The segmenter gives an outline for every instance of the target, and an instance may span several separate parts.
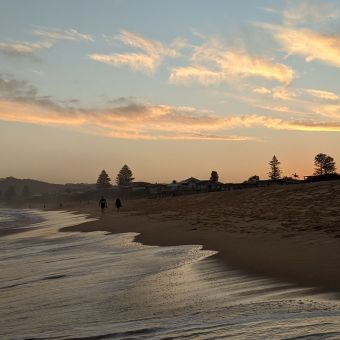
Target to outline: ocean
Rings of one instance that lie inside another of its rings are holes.
[[[0,339],[224,339],[230,337],[237,339],[340,339],[340,300],[333,294],[316,294],[312,290],[249,275],[228,267],[217,259],[212,251],[202,251],[200,245],[168,247],[146,246],[133,242],[135,233],[113,234],[103,232],[83,233],[62,233],[57,230],[63,227],[79,224],[87,220],[86,216],[68,212],[4,209],[0,209],[0,230],[11,228],[27,230],[23,232],[0,237]]]

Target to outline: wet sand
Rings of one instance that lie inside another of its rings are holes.
[[[80,232],[106,231],[111,233],[134,232],[140,233],[135,240],[144,244],[164,246],[194,244],[203,245],[204,249],[219,251],[218,256],[227,264],[248,273],[277,279],[285,282],[327,291],[340,292],[340,182],[330,182],[250,189],[235,191],[210,193],[173,197],[123,201],[124,208],[118,214],[113,207],[113,198],[106,212],[102,217],[96,202],[88,202],[81,204],[68,204],[65,208],[99,217],[99,220],[85,223],[81,225],[60,229],[67,232],[76,231]]]

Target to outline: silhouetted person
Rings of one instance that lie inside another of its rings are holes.
[[[104,197],[103,195],[99,201],[99,206],[101,207],[101,211],[103,214],[106,207],[107,209],[107,202],[105,198]]]
[[[121,200],[118,198],[117,198],[115,203],[118,213],[119,211],[122,206]]]

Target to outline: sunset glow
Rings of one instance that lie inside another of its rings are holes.
[[[340,6],[338,1],[221,1],[120,1],[101,2],[81,1],[15,1],[0,1],[0,145],[2,157],[1,177],[12,176],[38,178],[53,182],[94,182],[102,167],[114,173],[124,164],[130,164],[137,180],[164,182],[193,176],[204,179],[215,169],[223,182],[242,181],[255,174],[266,179],[269,159],[275,154],[281,162],[284,173],[306,175],[312,172],[314,154],[321,152],[329,153],[340,163]]]

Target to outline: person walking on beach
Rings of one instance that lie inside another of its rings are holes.
[[[107,202],[105,198],[104,197],[103,195],[99,201],[99,205],[101,208],[102,215],[104,212],[105,208],[107,208]]]
[[[115,203],[118,213],[119,211],[122,206],[122,204],[120,198],[117,198]]]

